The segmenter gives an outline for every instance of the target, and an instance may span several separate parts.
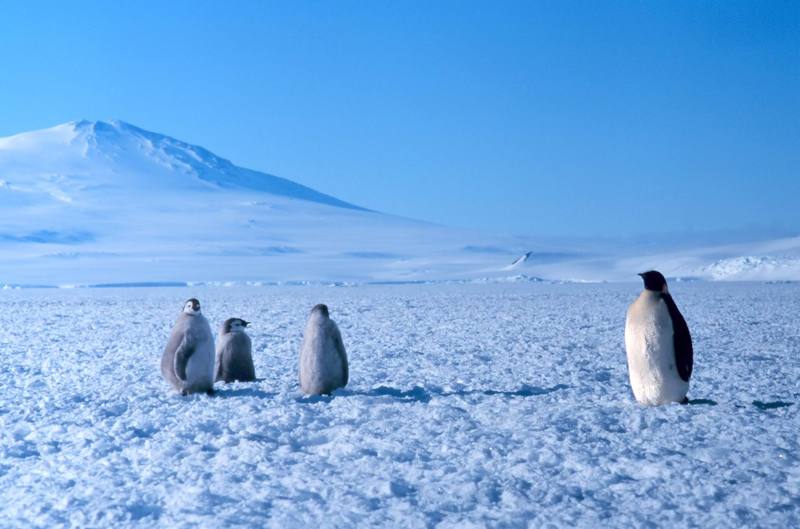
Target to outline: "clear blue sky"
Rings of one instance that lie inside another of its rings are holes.
[[[443,223],[512,233],[591,236],[738,229],[800,232],[800,1],[510,2],[346,2],[209,2],[172,0],[167,2],[3,2],[0,6],[0,137],[76,119],[120,119],[200,145],[241,165],[283,176],[369,208]]]

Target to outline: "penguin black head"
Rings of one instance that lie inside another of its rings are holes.
[[[644,282],[644,289],[657,292],[667,292],[667,283],[665,277],[660,272],[653,270],[637,274],[641,276]]]
[[[239,318],[228,318],[223,324],[223,334],[227,334],[231,332],[239,332],[243,331],[251,323]]]
[[[201,309],[200,302],[195,298],[191,298],[185,302],[183,312],[191,314],[199,313]]]
[[[317,312],[321,313],[324,317],[329,317],[329,311],[327,305],[323,304],[318,304],[312,308],[311,313]]]

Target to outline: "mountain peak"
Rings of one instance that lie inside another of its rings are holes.
[[[270,194],[350,209],[364,209],[289,180],[272,175],[240,167],[202,147],[190,144],[165,135],[149,131],[121,120],[114,119],[106,121],[77,120],[41,130],[24,133],[0,139],[0,171],[9,174],[0,176],[4,181],[15,182],[24,187],[41,187],[41,182],[54,174],[61,175],[63,180],[90,180],[101,186],[113,186],[131,190],[151,189],[155,191],[161,189],[205,191],[223,189],[233,189]],[[71,193],[59,193],[64,196],[72,196],[77,192],[73,189]]]
[[[94,121],[86,120],[72,121],[58,127],[72,128],[76,137],[88,141],[96,148],[110,147],[115,148],[122,147],[125,143],[133,141],[134,145],[126,145],[130,147],[141,147],[140,143],[147,142],[154,144],[168,144],[179,147],[185,150],[190,149],[197,151],[203,151],[210,155],[211,153],[200,147],[191,145],[162,134],[146,130],[121,120],[112,119],[108,121]],[[212,155],[210,157],[222,159]]]
[[[94,135],[123,134],[138,136],[166,138],[170,138],[168,136],[143,129],[125,121],[117,119],[103,120],[89,120],[83,119],[69,122],[56,127],[71,127],[77,133]]]

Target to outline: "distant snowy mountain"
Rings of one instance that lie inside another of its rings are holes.
[[[72,202],[80,197],[88,197],[93,190],[105,194],[134,191],[138,193],[176,191],[180,193],[228,190],[253,191],[353,209],[363,209],[282,178],[238,167],[206,150],[163,135],[146,131],[121,121],[101,122],[78,121],[68,123],[45,130],[0,139],[4,175],[8,176],[0,183],[6,190],[32,194],[45,194],[64,202]]]
[[[577,281],[636,280],[636,272],[655,267],[669,276],[715,280],[800,280],[800,237],[748,244],[674,249],[590,241],[559,241],[478,233],[382,214],[273,175],[241,168],[205,149],[119,121],[80,121],[0,139],[0,285],[75,285],[207,282],[218,284],[252,282],[328,283],[464,281],[518,282],[543,279]]]
[[[300,281],[323,282],[408,281],[470,276],[496,267],[497,255],[470,250],[498,242],[497,238],[386,215],[368,210],[282,178],[236,166],[207,150],[118,121],[104,122],[80,121],[0,139],[0,284],[85,284],[151,282]]]

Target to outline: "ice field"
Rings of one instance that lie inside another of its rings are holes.
[[[696,365],[689,397],[696,403],[644,409],[633,401],[628,385],[623,340],[625,311],[642,287],[634,284],[521,284],[322,287],[193,288],[0,291],[0,525],[4,528],[55,527],[443,527],[800,527],[800,284],[693,283],[670,285],[693,333]],[[231,315],[250,319],[258,383],[217,385],[218,395],[183,398],[171,392],[158,371],[162,349],[185,298],[198,297],[213,328]],[[351,385],[330,398],[302,398],[297,391],[297,356],[307,311],[317,302],[326,302],[341,329],[350,360]]]

